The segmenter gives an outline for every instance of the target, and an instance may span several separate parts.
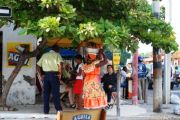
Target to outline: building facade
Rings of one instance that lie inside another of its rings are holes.
[[[26,49],[30,51],[34,50],[36,47],[36,38],[33,38],[35,37],[29,35],[27,36],[19,35],[19,31],[22,29],[18,29],[14,31],[13,32],[13,28],[14,26],[12,25],[13,24],[4,26],[0,29],[1,37],[1,49],[2,47],[1,56],[1,63],[0,63],[2,67],[1,70],[2,75],[1,80],[0,79],[1,84],[0,88],[3,88],[5,83],[15,67],[19,59],[19,51],[24,51],[22,50]],[[35,104],[35,100],[36,82],[35,75],[36,77],[36,58],[32,58],[30,59],[25,61],[24,65],[15,79],[10,89],[7,100],[7,105],[27,104]],[[0,89],[2,93],[3,90]]]

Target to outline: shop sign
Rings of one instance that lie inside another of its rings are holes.
[[[114,69],[116,72],[119,68],[120,60],[120,53],[113,53],[113,61]]]
[[[0,5],[0,17],[11,17],[12,10],[10,9],[12,8],[6,7],[1,7]]]
[[[71,120],[91,120],[91,115],[85,114],[80,114],[72,117],[74,118]]]
[[[8,42],[7,45],[7,66],[11,67],[12,66],[16,66],[20,58],[20,52],[23,52],[26,48],[28,52],[29,50],[30,52],[31,47],[31,43],[19,42]],[[26,61],[25,59],[24,66],[30,66],[31,63],[29,59],[27,59]]]

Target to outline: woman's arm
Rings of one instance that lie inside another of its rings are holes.
[[[103,60],[101,61],[97,64],[96,63],[96,67],[101,67],[107,64],[108,62],[106,57],[102,49],[99,51],[99,55],[101,59],[101,56]]]

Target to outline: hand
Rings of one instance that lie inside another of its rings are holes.
[[[99,54],[103,54],[104,52],[103,48],[102,50],[101,48],[99,51]]]
[[[112,88],[112,85],[109,85],[108,88]]]
[[[42,81],[43,81],[45,76],[44,75],[40,75],[40,78],[38,78]]]
[[[61,80],[61,74],[56,75],[58,76],[59,80]]]

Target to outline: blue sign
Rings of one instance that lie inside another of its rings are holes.
[[[91,120],[91,115],[85,114],[81,114],[79,115],[73,116],[73,119],[71,120]]]

